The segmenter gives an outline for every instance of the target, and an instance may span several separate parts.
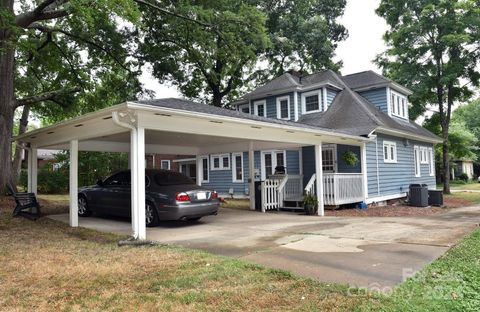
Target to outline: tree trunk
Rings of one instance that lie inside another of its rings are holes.
[[[13,43],[11,41],[12,37],[8,23],[1,23],[4,25],[0,29],[0,117],[0,195],[4,195],[6,183],[11,180],[11,140],[13,128],[14,108],[13,104],[14,100],[14,50],[12,47]],[[1,0],[0,9],[5,10],[13,14],[13,0]]]
[[[442,156],[444,181],[443,182],[443,193],[446,194],[450,194],[450,175],[449,156],[448,135],[448,126],[444,129],[442,129],[443,142],[442,147]]]
[[[13,174],[13,178],[15,185],[17,184],[20,179],[21,172],[22,158],[23,154],[24,156],[24,150],[21,146],[17,144],[15,150],[15,154],[13,162],[12,170]],[[28,118],[30,110],[30,106],[24,106],[23,109],[22,115],[20,120],[19,125],[18,135],[25,133],[28,125]]]
[[[212,91],[213,94],[212,105],[218,107],[222,107],[222,99],[223,97],[220,91],[220,88],[213,88]]]

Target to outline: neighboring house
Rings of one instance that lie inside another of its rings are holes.
[[[474,179],[474,164],[472,160],[455,160],[457,161],[453,161],[453,165],[451,169],[451,179],[454,180],[460,175],[464,173],[465,174],[467,175],[470,180]]]
[[[162,169],[176,171],[180,171],[180,167],[178,161],[180,159],[190,158],[195,156],[178,155],[168,154],[145,154],[145,164],[147,169]]]
[[[55,162],[55,154],[59,153],[62,151],[60,150],[56,150],[38,149],[37,152],[37,168],[41,168],[48,164],[52,166],[52,170],[58,169],[61,165],[61,164]],[[24,151],[23,149],[22,162],[22,168],[26,168],[27,166],[28,153],[29,151],[25,149]]]
[[[338,205],[365,201],[372,203],[406,196],[410,184],[423,183],[435,189],[435,168],[433,144],[441,142],[438,137],[410,120],[408,114],[410,90],[382,76],[370,71],[343,76],[329,70],[315,74],[303,75],[293,72],[286,73],[247,94],[231,105],[240,112],[276,120],[290,121],[306,127],[310,126],[344,134],[371,138],[363,152],[359,146],[323,142],[322,153],[322,162],[325,205]],[[254,151],[255,181],[267,181],[279,177],[274,175],[276,166],[285,166],[287,177],[281,187],[296,189],[283,197],[301,197],[304,188],[311,188],[314,181],[315,165],[314,146],[277,150],[266,149]],[[248,152],[240,150],[234,153],[220,153],[200,156],[198,172],[202,174],[200,184],[216,189],[222,194],[234,192],[234,196],[248,196]],[[348,164],[346,155],[356,154],[358,162]],[[366,182],[362,177],[362,161],[366,169]]]

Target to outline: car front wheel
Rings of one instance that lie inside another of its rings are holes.
[[[145,216],[146,226],[148,227],[152,227],[157,226],[159,222],[158,217],[158,215],[154,205],[152,203],[148,202],[147,201],[145,208]]]

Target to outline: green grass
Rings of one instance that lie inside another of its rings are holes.
[[[468,192],[453,192],[450,194],[445,196],[446,199],[449,198],[464,200],[471,202],[471,204],[480,204],[480,192],[470,192],[466,191]]]
[[[73,310],[96,311],[112,310],[121,311],[300,311],[474,311],[480,304],[480,229],[474,232],[442,257],[399,286],[389,295],[353,288],[343,285],[322,283],[309,279],[301,278],[287,271],[273,269],[239,260],[174,246],[132,247],[118,247],[116,242],[125,237],[81,228],[71,228],[64,224],[45,218],[33,222],[22,218],[10,218],[11,203],[0,199],[0,286],[0,304],[2,310],[31,311]],[[56,212],[58,208],[50,209],[46,201],[44,212]]]
[[[473,181],[469,182],[457,181],[451,181],[450,184],[452,190],[476,190],[480,191],[480,183]],[[443,188],[443,184],[438,184],[437,187],[438,189],[442,189]]]

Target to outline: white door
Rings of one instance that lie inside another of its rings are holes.
[[[282,166],[286,167],[285,151],[265,151],[261,153],[262,157],[261,160],[262,180],[264,180],[274,173],[277,166]]]
[[[326,147],[322,148],[322,166],[323,172],[328,173],[334,173],[336,170],[336,158],[335,147],[331,146],[333,147]]]

